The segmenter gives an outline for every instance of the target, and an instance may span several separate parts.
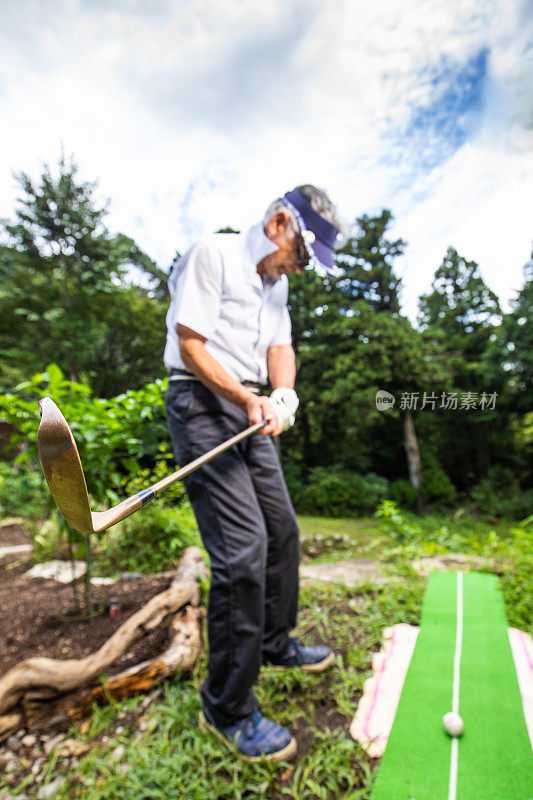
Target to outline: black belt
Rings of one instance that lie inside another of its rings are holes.
[[[169,372],[169,377],[174,379],[183,380],[189,379],[192,380],[200,380],[194,374],[182,369],[172,368]]]
[[[169,379],[174,381],[179,380],[190,380],[199,381],[200,379],[192,373],[186,370],[175,368],[169,370]],[[241,385],[256,393],[262,393],[262,385],[258,382],[244,380],[246,381],[241,381]]]

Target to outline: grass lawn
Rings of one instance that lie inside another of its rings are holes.
[[[510,623],[525,630],[531,625],[531,536],[527,528],[508,523],[495,526],[462,517],[419,519],[408,514],[382,521],[299,518],[307,561],[325,560],[324,549],[318,546],[323,539],[328,561],[366,557],[377,558],[394,580],[385,585],[363,585],[351,590],[345,586],[318,583],[301,589],[299,628],[307,643],[326,643],[336,651],[336,663],[322,675],[299,674],[296,669],[283,672],[264,668],[256,691],[265,714],[289,727],[299,741],[298,757],[288,765],[247,764],[232,756],[216,738],[201,734],[196,723],[200,705],[198,690],[205,676],[205,657],[197,664],[193,675],[165,683],[161,696],[144,710],[141,697],[95,709],[89,729],[71,731],[72,736],[92,743],[91,750],[77,762],[56,761],[52,753],[45,766],[45,784],[60,775],[66,776],[56,798],[151,800],[184,797],[191,800],[264,797],[280,800],[285,797],[305,800],[313,798],[359,800],[369,797],[378,765],[349,736],[348,730],[366,678],[370,675],[372,655],[379,647],[383,628],[401,622],[418,624],[426,580],[412,568],[412,561],[422,555],[450,551],[476,554],[488,558],[492,570],[500,574]],[[16,791],[36,798],[36,788],[21,780]],[[317,546],[317,559],[309,555],[308,543]]]
[[[313,562],[317,563],[338,560],[368,558],[376,558],[379,554],[379,549],[383,542],[376,520],[370,518],[356,519],[334,518],[325,518],[305,516],[299,516],[298,520],[301,534],[303,563]]]
[[[298,520],[302,537],[307,538],[315,536],[328,537],[337,534],[349,536],[357,542],[362,545],[369,543],[376,536],[378,529],[378,525],[376,520],[372,518],[355,519],[339,518],[327,518],[308,516],[298,516]]]

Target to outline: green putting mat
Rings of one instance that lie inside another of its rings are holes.
[[[372,794],[372,800],[477,800],[533,800],[533,759],[515,669],[508,638],[504,607],[495,576],[477,573],[442,573],[431,573],[423,605],[420,632],[405,681],[392,730]],[[454,661],[457,638],[461,643],[458,689],[459,711],[465,726],[464,735],[453,744],[442,726],[442,716],[453,707]],[[462,598],[462,633],[458,620],[458,593]],[[456,772],[451,766],[453,749],[458,763]]]

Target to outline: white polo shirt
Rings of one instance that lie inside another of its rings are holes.
[[[265,234],[261,223],[240,234],[213,234],[203,238],[181,257],[173,269],[168,284],[172,302],[166,315],[167,333],[164,361],[167,368],[186,369],[180,356],[176,324],[182,324],[206,338],[206,348],[231,376],[240,381],[267,382],[267,349],[273,345],[291,344],[291,326],[287,307],[288,281],[285,275],[274,281],[267,277],[261,278],[256,271],[257,263],[278,248]]]

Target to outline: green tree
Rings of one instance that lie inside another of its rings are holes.
[[[364,215],[356,220],[360,230],[359,236],[348,238],[344,245],[339,249],[337,259],[338,265],[344,269],[344,276],[339,285],[341,291],[354,299],[364,299],[376,312],[387,311],[396,315],[400,310],[399,294],[401,287],[401,280],[394,272],[393,260],[404,253],[405,243],[402,239],[391,241],[385,237],[387,229],[394,218],[389,210],[384,209],[379,216]]]
[[[507,394],[510,399],[510,408],[526,414],[531,408],[531,392],[533,388],[533,259],[524,266],[524,285],[513,301],[511,313],[504,315],[496,340],[488,355],[489,361],[496,362],[500,370],[505,374],[507,381]]]
[[[414,330],[409,321],[397,313],[397,303],[381,302],[396,296],[399,283],[393,271],[391,247],[389,251],[388,273],[391,285],[385,285],[385,271],[381,271],[380,301],[374,288],[371,303],[361,288],[361,259],[349,254],[357,251],[357,239],[351,239],[339,252],[337,262],[342,271],[341,276],[321,278],[312,271],[291,278],[289,299],[298,367],[298,391],[301,402],[296,425],[284,438],[282,445],[288,460],[303,481],[313,468],[334,465],[361,473],[373,471],[392,479],[406,473],[402,430],[407,414],[398,407],[383,414],[376,406],[376,392],[381,389],[389,392],[399,399],[402,392],[422,391],[450,377],[434,343]],[[389,215],[379,217],[381,239]],[[398,242],[395,246],[398,255],[404,246]],[[379,310],[388,303],[388,310]]]
[[[301,461],[304,470],[339,460],[338,446],[348,441],[341,431],[338,438],[320,435],[319,430],[339,429],[339,416],[328,406],[317,407],[317,390],[332,372],[357,346],[368,342],[368,315],[376,322],[371,312],[397,313],[399,306],[398,294],[400,282],[393,270],[393,259],[403,252],[404,242],[400,240],[392,242],[385,238],[386,229],[393,218],[389,210],[383,210],[379,217],[364,215],[358,219],[359,233],[348,238],[338,250],[336,258],[340,273],[338,277],[320,277],[312,270],[307,270],[302,276],[291,276],[289,302],[293,331],[293,340],[299,364],[298,384],[300,388],[299,433],[302,442]],[[360,445],[366,438],[353,435],[346,464],[358,463],[361,471],[371,464]],[[337,453],[333,454],[330,449],[336,445]]]
[[[501,319],[501,312],[497,296],[485,284],[476,262],[465,259],[451,246],[435,274],[431,292],[421,296],[419,303],[419,322],[425,336],[442,349],[452,376],[451,390],[460,398],[467,392],[476,402],[484,395],[500,395],[502,384],[490,382],[485,363],[485,354],[491,342],[495,339]],[[433,450],[440,453],[443,466],[456,485],[467,490],[480,479],[497,459],[509,440],[509,426],[496,407],[469,411],[459,408],[439,411],[438,423],[432,433]]]
[[[508,437],[500,453],[500,462],[512,469],[515,476],[519,477],[523,486],[531,485],[533,474],[533,448],[531,398],[533,387],[533,258],[524,266],[524,284],[512,302],[511,311],[503,316],[502,323],[490,343],[484,356],[484,364],[486,380],[499,391],[499,428],[508,432]]]
[[[79,181],[77,164],[61,157],[57,178],[47,165],[36,183],[25,172],[16,176],[23,192],[18,200],[14,221],[3,223],[8,243],[0,248],[0,345],[3,355],[0,371],[0,382],[5,388],[33,373],[41,370],[52,360],[59,364],[71,380],[86,380],[104,395],[139,385],[160,374],[160,357],[164,341],[164,315],[163,292],[166,276],[132,240],[123,234],[111,235],[104,225],[107,206],[96,201],[94,183]],[[115,372],[119,361],[117,351],[124,357],[137,353],[130,366],[122,365],[122,386],[106,377]],[[145,360],[138,358],[139,345],[135,341],[144,338]],[[150,310],[155,302],[159,310],[156,321]],[[145,288],[131,282],[138,275]],[[153,364],[153,350],[158,352],[155,370]]]
[[[419,303],[419,324],[422,329],[431,328],[434,334],[440,335],[446,349],[450,355],[457,353],[472,366],[476,364],[484,352],[493,333],[501,318],[501,311],[497,296],[486,285],[480,273],[478,264],[459,255],[454,248],[450,247],[435,274],[431,293],[421,296]]]

